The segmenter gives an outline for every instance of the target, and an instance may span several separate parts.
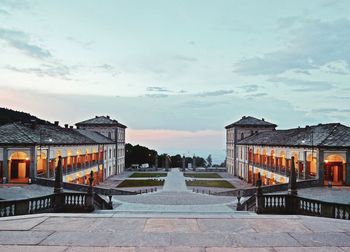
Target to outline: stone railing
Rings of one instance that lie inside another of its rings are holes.
[[[236,197],[239,199],[238,201],[236,210],[239,211],[255,211],[256,209],[256,195],[255,194],[251,196],[247,199],[247,200],[242,203],[240,203],[240,197]]]
[[[111,188],[105,188],[97,186],[94,186],[94,192],[98,194],[109,196],[110,195],[134,195],[138,192],[134,192],[122,190]],[[73,183],[63,182],[63,188],[68,190],[79,191],[87,192],[90,186],[86,185],[76,184]],[[44,178],[40,178],[36,177],[32,182],[39,185],[51,187],[54,187],[55,181],[50,179]]]
[[[298,196],[296,178],[295,168],[294,163],[294,156],[292,158],[291,174],[288,187],[288,194],[263,194],[263,189],[261,186],[260,172],[259,174],[259,178],[257,182],[258,186],[256,193],[256,212],[259,214],[296,214],[313,216],[326,217],[340,219],[345,219],[350,220],[350,204],[344,204],[331,202],[327,202],[318,200],[301,197]]]
[[[20,215],[32,214],[52,212],[90,212],[94,210],[93,204],[91,204],[92,200],[88,199],[94,196],[84,193],[76,193],[64,192],[66,193],[54,194],[32,198],[27,199],[15,200],[0,200],[0,217],[4,217]]]
[[[310,199],[293,195],[287,194],[275,194],[271,195],[264,195],[258,196],[257,201],[257,213],[262,214],[296,214],[312,216],[326,217],[340,219],[345,219],[350,220],[350,204],[345,204],[329,202],[319,201],[321,200]]]
[[[241,192],[241,196],[244,197],[248,197],[253,195],[256,193],[257,187],[249,187],[251,188],[236,189],[228,191],[218,192],[213,192],[212,195],[225,196],[238,196],[239,192]],[[281,191],[287,191],[288,189],[288,183],[284,183],[282,184],[270,185],[261,187],[263,193],[271,193]],[[318,179],[308,179],[310,180],[306,180],[298,181],[297,184],[298,188],[307,188],[320,186],[320,183]]]

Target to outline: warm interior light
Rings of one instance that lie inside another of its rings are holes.
[[[330,162],[326,159],[325,162],[326,163]]]
[[[30,159],[27,157],[24,159],[28,161]]]

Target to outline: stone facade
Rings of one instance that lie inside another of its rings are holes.
[[[117,151],[113,153],[117,161],[116,167],[108,168],[115,170],[115,173],[118,174],[124,171],[125,167],[125,132],[126,126],[122,124],[117,121],[112,119],[108,116],[97,116],[94,118],[90,119],[77,123],[76,124],[77,128],[97,132],[111,139],[115,142]]]
[[[294,157],[298,180],[318,179],[320,184],[345,185],[350,185],[350,170],[349,166],[350,140],[350,127],[335,123],[331,124],[322,124],[300,128],[284,130],[276,130],[273,128],[261,128],[260,121],[256,126],[259,132],[255,132],[245,138],[245,133],[249,133],[248,128],[242,128],[238,121],[237,123],[227,126],[227,167],[229,172],[251,183],[255,184],[258,174],[262,175],[262,182],[266,185],[288,182],[292,157]],[[240,133],[244,134],[239,140]]]

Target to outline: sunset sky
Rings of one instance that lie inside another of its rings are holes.
[[[0,106],[28,112],[44,119],[72,124],[99,115],[108,115],[128,126],[127,141],[146,145],[161,152],[206,155],[212,154],[216,163],[225,159],[225,135],[224,126],[238,120],[244,115],[251,115],[278,124],[280,129],[324,122],[339,122],[350,126],[350,1],[322,0],[305,1],[257,0],[159,0],[89,1],[85,0],[35,1],[0,0]]]

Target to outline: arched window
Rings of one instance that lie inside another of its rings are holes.
[[[108,132],[108,138],[111,138],[111,132]]]

